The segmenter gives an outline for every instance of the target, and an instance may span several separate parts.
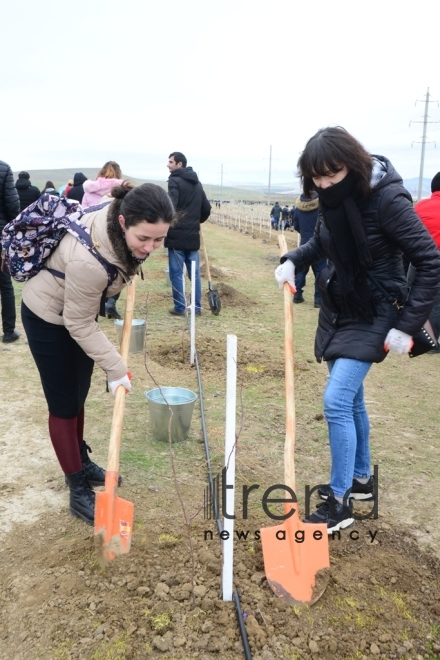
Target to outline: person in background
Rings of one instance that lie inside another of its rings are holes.
[[[281,229],[282,231],[286,229],[288,224],[289,213],[289,209],[287,205],[286,205],[282,208],[281,215]]]
[[[59,197],[60,195],[58,191],[56,190],[52,181],[47,181],[41,193],[42,194],[46,193]]]
[[[293,214],[293,227],[300,235],[300,245],[305,244],[313,236],[318,216],[318,206],[319,204],[318,195],[315,191],[310,199],[303,194],[296,200],[296,205]],[[323,259],[311,265],[315,277],[314,292],[314,308],[320,308],[321,300],[321,296],[318,285],[318,278],[325,265],[327,260]],[[306,277],[310,267],[297,273],[295,282],[296,288],[296,292],[293,297],[293,303],[301,303],[305,302],[303,295],[303,289],[306,283]]]
[[[99,172],[95,181],[87,180],[83,183],[84,192],[84,196],[82,200],[82,204],[83,208],[99,204],[104,196],[109,194],[112,188],[116,186],[121,185],[123,178],[120,166],[114,161],[107,161]]]
[[[73,187],[73,179],[69,179],[63,193],[62,194],[66,196],[67,198],[67,196],[72,189]]]
[[[19,334],[15,329],[16,319],[15,296],[11,276],[0,266],[0,293],[2,326],[3,332],[2,343],[12,343],[19,339]],[[13,174],[10,166],[6,163],[0,160],[0,236],[4,227],[18,215],[20,211],[20,201],[18,193],[14,184]]]
[[[370,425],[364,399],[364,380],[373,363],[383,362],[389,350],[402,355],[411,351],[413,339],[429,316],[440,284],[440,254],[432,238],[415,213],[409,193],[405,189],[401,178],[387,158],[369,154],[357,140],[340,126],[320,129],[309,141],[297,162],[305,196],[310,199],[315,191],[319,199],[319,216],[313,237],[305,244],[282,256],[275,275],[281,290],[286,282],[295,291],[295,273],[325,258],[327,262],[317,279],[322,299],[315,341],[315,355],[318,362],[325,361],[330,372],[324,395],[324,412],[328,427],[331,458],[331,484],[319,487],[318,492],[323,501],[316,512],[305,518],[306,523],[325,523],[329,534],[354,525],[352,499],[374,500],[374,479],[371,473],[370,454]],[[406,300],[406,278],[403,270],[402,251],[416,268],[414,283]],[[400,312],[374,284],[375,279],[401,303],[405,303]]]
[[[83,198],[84,194],[84,190],[83,185],[86,180],[87,182],[87,177],[83,173],[79,172],[80,173],[75,173],[73,182],[73,186],[66,195],[68,199],[74,200],[80,203],[82,203]]]
[[[433,178],[431,182],[431,197],[427,199],[422,200],[415,205],[415,210],[418,215],[435,242],[440,251],[440,171]],[[440,335],[440,290],[429,318],[434,333],[437,341]],[[415,269],[410,265],[408,272],[408,284],[411,286],[415,273]],[[440,348],[435,348],[428,352],[432,354],[440,352]]]
[[[118,163],[114,161],[107,161],[99,172],[95,181],[87,180],[83,183],[84,193],[82,204],[83,208],[100,204],[105,198],[109,199],[112,188],[122,184],[123,180],[121,169]],[[116,303],[120,295],[119,293],[111,297],[107,298],[105,305],[106,316],[110,319],[122,319],[116,307]]]
[[[275,229],[278,230],[280,222],[280,219],[282,211],[281,207],[278,202],[277,200],[271,210],[271,216],[273,216],[275,220]]]
[[[22,294],[22,318],[30,349],[38,368],[49,413],[49,433],[54,449],[70,490],[70,512],[90,525],[94,524],[95,495],[91,486],[105,485],[105,471],[89,459],[90,446],[84,441],[84,409],[95,361],[107,375],[110,390],[114,396],[118,386],[122,385],[128,390],[132,389],[127,368],[117,349],[106,336],[97,322],[102,296],[108,285],[107,269],[74,237],[67,232],[47,260],[47,267],[25,283]],[[174,216],[174,209],[166,192],[159,185],[145,184],[135,187],[125,182],[112,190],[112,202],[101,209],[84,214],[80,221],[93,231],[93,239],[99,247],[100,257],[118,269],[118,275],[109,287],[110,294],[120,292],[132,279],[151,252],[162,245]]]
[[[199,266],[200,230],[200,224],[206,221],[210,214],[211,206],[196,173],[192,168],[187,166],[187,158],[180,152],[174,152],[169,155],[168,166],[170,174],[168,181],[168,193],[177,212],[178,221],[170,228],[164,246],[168,248],[169,268],[169,276],[171,281],[174,306],[168,312],[173,315],[180,316],[185,315],[186,303],[183,289],[182,272],[185,263],[188,275],[191,279],[191,262],[195,261],[196,266],[195,273],[195,308],[197,316],[201,314],[201,282]]]
[[[19,173],[15,186],[16,187],[20,202],[20,211],[22,211],[34,202],[40,197],[40,191],[37,187],[32,185],[30,180],[30,176],[28,172],[24,171]]]

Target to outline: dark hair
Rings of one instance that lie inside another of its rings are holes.
[[[176,151],[177,152],[172,152],[169,156],[169,158],[174,157],[174,159],[177,165],[180,161],[181,162],[183,167],[187,167],[187,160],[183,153]]]
[[[326,175],[330,172],[335,173],[341,171],[344,166],[355,173],[357,182],[356,187],[357,193],[364,197],[368,196],[371,190],[370,182],[372,171],[372,157],[357,140],[341,126],[322,128],[308,141],[297,163],[298,173],[303,184],[304,194],[309,198],[315,190],[313,182],[313,177]]]
[[[440,191],[440,172],[438,172],[433,178],[431,182],[431,192],[433,193],[439,191]]]
[[[19,179],[25,179],[29,180],[30,178],[30,177],[29,173],[25,171],[21,171],[18,176]]]
[[[135,187],[130,181],[124,181],[121,185],[113,188],[111,194],[114,199],[111,205],[112,212],[124,215],[126,229],[141,222],[146,221],[151,224],[155,224],[161,221],[170,224],[174,220],[175,212],[171,199],[163,188],[155,184],[147,183]]]
[[[98,173],[96,178],[111,178],[122,179],[122,173],[119,164],[114,161],[107,161],[103,166]]]
[[[53,182],[51,181],[47,181],[45,186],[41,194],[45,193],[49,188],[55,189],[55,186]]]

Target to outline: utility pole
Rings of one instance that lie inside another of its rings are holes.
[[[223,203],[223,164],[221,164],[221,184],[220,199],[222,205]]]
[[[272,145],[270,145],[269,167],[268,189],[268,204],[270,207],[271,189],[271,175],[272,155]]]
[[[415,142],[423,144],[422,145],[419,178],[418,186],[417,201],[420,201],[422,195],[423,177],[424,166],[425,150],[425,146],[427,142],[427,123],[440,123],[439,121],[428,121],[428,104],[436,101],[430,100],[429,86],[424,100],[425,104],[424,118],[423,122],[419,121],[410,121],[410,126],[412,122],[413,123],[423,123],[423,133],[421,141],[413,141],[412,146]],[[422,101],[420,100],[416,100],[416,104]],[[433,142],[435,147],[436,145],[435,141],[430,141]],[[437,101],[437,107],[439,105]]]

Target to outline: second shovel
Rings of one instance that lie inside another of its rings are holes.
[[[206,272],[208,280],[208,299],[209,305],[211,312],[215,315],[219,315],[221,308],[221,300],[218,291],[214,288],[212,284],[207,253],[205,244],[202,233],[200,230],[200,237],[203,250],[206,268]]]

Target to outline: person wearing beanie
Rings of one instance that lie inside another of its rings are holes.
[[[420,201],[415,206],[415,210],[418,215],[435,242],[440,251],[440,171],[433,178],[431,182],[431,197]],[[436,337],[438,339],[440,335],[440,291],[436,299],[429,319]],[[409,284],[414,277],[414,271],[411,266],[408,272]],[[434,349],[429,353],[439,353],[440,349]]]
[[[39,189],[31,184],[29,172],[23,171],[19,173],[15,186],[17,190],[20,201],[20,211],[22,211],[39,198],[41,193]]]
[[[81,204],[84,196],[84,189],[83,185],[87,178],[83,173],[79,172],[75,173],[73,181],[73,187],[71,187],[69,191],[66,195],[68,199],[71,199],[77,201]]]
[[[0,267],[0,292],[1,316],[3,332],[2,343],[11,343],[15,341],[20,337],[19,333],[15,330],[16,318],[15,297],[14,290],[10,274]],[[5,161],[0,161],[0,237],[4,227],[18,215],[20,208],[20,202],[17,191],[14,185],[14,180],[12,171],[9,165]]]

